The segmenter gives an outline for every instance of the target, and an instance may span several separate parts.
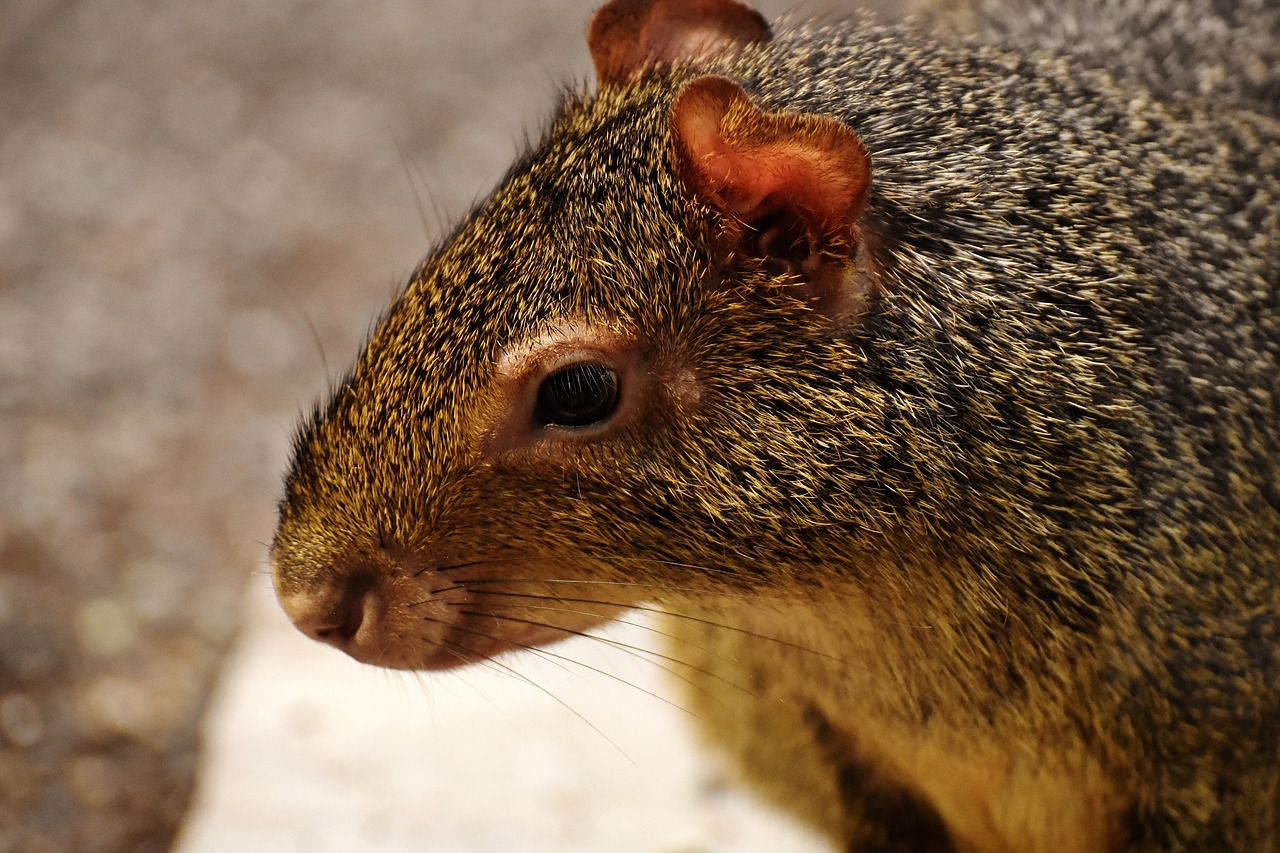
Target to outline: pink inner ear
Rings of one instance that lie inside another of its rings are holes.
[[[589,26],[588,41],[600,86],[621,85],[637,72],[647,67],[712,58],[750,43],[767,41],[770,36],[768,25],[757,12],[733,0],[614,0],[597,11]]]
[[[858,135],[840,122],[820,116],[765,113],[754,106],[737,84],[721,77],[704,77],[687,84],[672,109],[673,132],[693,191],[710,204],[747,223],[780,207],[788,207],[816,238],[851,227],[862,210],[870,184],[870,159]]]

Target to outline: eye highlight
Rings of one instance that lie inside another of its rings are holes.
[[[565,366],[547,375],[539,384],[533,418],[542,426],[585,427],[601,422],[610,416],[616,409],[620,398],[618,374],[613,368],[598,363],[584,362]]]

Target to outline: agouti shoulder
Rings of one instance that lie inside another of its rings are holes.
[[[400,668],[443,669],[578,634],[638,604],[666,610],[695,714],[749,784],[853,850],[1068,851],[1280,849],[1280,107],[1271,69],[1224,90],[1219,77],[1180,64],[1170,78],[1207,81],[1202,92],[1160,85],[1144,64],[1185,17],[1181,61],[1246,71],[1256,66],[1187,49],[1226,24],[1280,29],[1280,16],[1263,4],[1252,23],[1221,9],[1157,2],[1159,25],[1129,23],[1126,66],[1106,70],[1098,47],[1046,35],[1040,50],[1030,25],[996,27],[986,4],[969,11],[985,38],[938,38],[864,23],[771,31],[759,15],[731,0],[613,0],[592,19],[589,37],[599,88],[568,94],[542,142],[519,159],[494,193],[428,256],[378,327],[350,374],[299,431],[271,554],[280,602],[300,629],[367,662]],[[1101,1],[1089,20],[1130,20]]]

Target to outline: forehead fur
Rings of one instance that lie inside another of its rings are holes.
[[[653,290],[669,282],[675,269],[688,269],[689,248],[683,244],[685,227],[683,194],[674,177],[668,117],[671,86],[653,85],[624,100],[610,93],[594,99],[569,98],[541,144],[521,158],[504,179],[499,189],[462,224],[441,250],[425,261],[406,294],[435,308],[448,303],[465,312],[461,329],[493,331],[485,338],[499,344],[538,333],[538,327],[575,312],[592,318],[607,307],[610,316],[637,317],[664,295]],[[655,245],[670,251],[654,252]]]

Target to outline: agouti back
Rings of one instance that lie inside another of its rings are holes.
[[[1051,21],[1048,7],[952,9],[986,36],[943,39],[862,23],[770,29],[756,13],[729,0],[614,0],[597,13],[588,32],[599,89],[568,93],[545,137],[424,261],[336,392],[299,430],[271,555],[281,604],[300,629],[369,663],[409,669],[445,669],[585,631],[638,604],[666,610],[689,706],[752,786],[854,851],[1280,850],[1280,98],[1275,65],[1280,15],[1272,0],[1193,4],[1077,1]]]

